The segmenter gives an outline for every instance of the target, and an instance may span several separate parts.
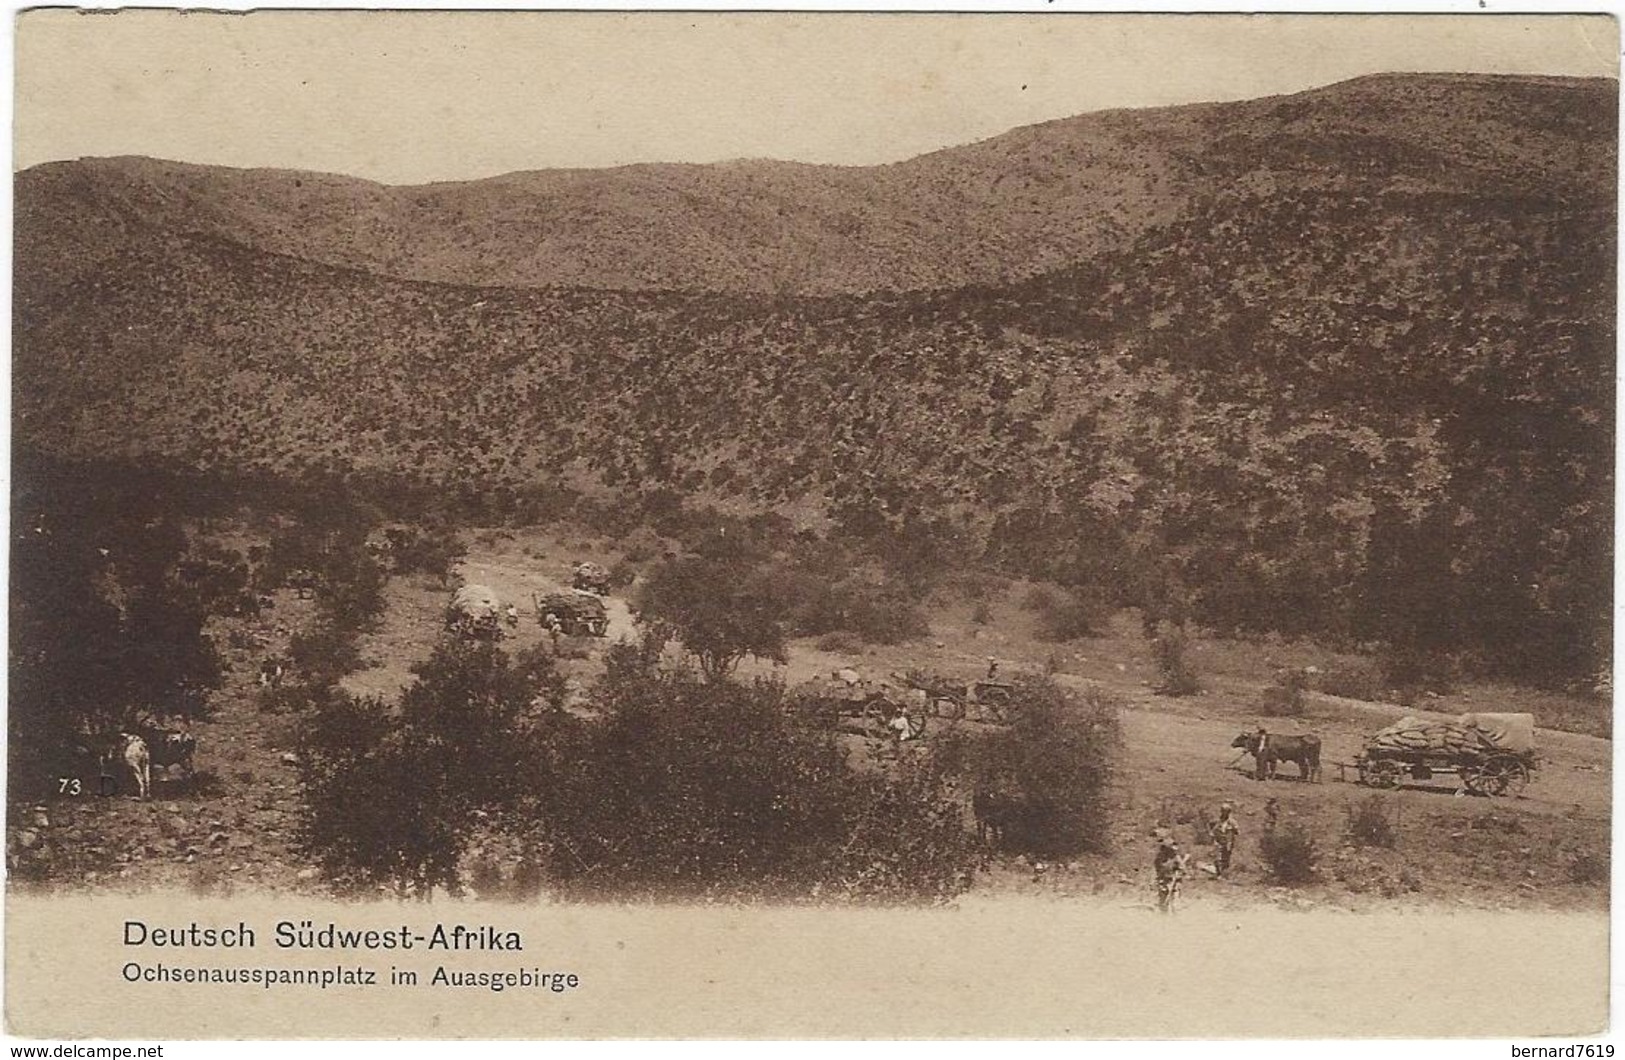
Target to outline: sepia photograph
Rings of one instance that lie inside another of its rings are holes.
[[[18,1038],[1405,1038],[1597,1035],[1609,1027],[1619,26],[1610,15],[1324,15],[37,9],[15,18],[5,1028]]]

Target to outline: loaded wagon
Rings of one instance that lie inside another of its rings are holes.
[[[1534,748],[1534,716],[1526,713],[1468,714],[1455,721],[1405,718],[1371,736],[1355,761],[1360,783],[1379,788],[1397,787],[1404,779],[1426,782],[1444,775],[1455,775],[1466,790],[1487,796],[1517,795],[1526,787],[1537,764]]]
[[[595,563],[589,562],[575,563],[572,569],[572,589],[603,595],[609,594],[611,577],[609,570]]]
[[[503,633],[503,606],[494,591],[484,585],[465,585],[457,590],[446,611],[445,624],[447,631],[475,639],[501,640]]]
[[[583,592],[572,592],[533,596],[538,621],[543,627],[566,635],[602,637],[607,636],[609,623],[607,610],[599,597]]]

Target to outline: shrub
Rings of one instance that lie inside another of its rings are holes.
[[[864,651],[865,643],[861,637],[849,630],[837,630],[826,634],[817,641],[816,646],[819,651],[845,655],[857,655]]]
[[[1152,649],[1161,678],[1156,690],[1158,694],[1174,697],[1193,695],[1201,690],[1200,682],[1186,660],[1186,636],[1182,627],[1165,622],[1158,624],[1156,636],[1152,640]]]
[[[1099,601],[1085,596],[1076,591],[1061,593],[1039,586],[1028,592],[1023,605],[1039,617],[1037,636],[1044,641],[1060,642],[1096,635],[1103,620],[1104,608]]]
[[[638,567],[634,563],[627,560],[614,562],[609,569],[608,585],[611,590],[623,590],[633,584],[638,574]]]
[[[293,667],[304,676],[308,684],[319,687],[331,686],[346,674],[361,667],[361,658],[355,635],[337,630],[327,623],[321,623],[311,630],[297,633],[289,640],[288,657]]]
[[[1349,835],[1357,845],[1393,848],[1397,840],[1397,832],[1387,812],[1385,803],[1381,797],[1373,795],[1359,804],[1358,808],[1351,806],[1347,809]]]
[[[469,884],[477,898],[488,900],[498,897],[505,890],[505,884],[500,863],[489,854],[482,854],[472,859],[469,869]]]
[[[554,654],[559,658],[574,660],[583,660],[591,657],[595,638],[584,636],[569,635],[561,637]]]
[[[1316,676],[1313,682],[1315,690],[1329,695],[1374,702],[1384,700],[1387,690],[1380,668],[1374,663],[1363,660],[1329,667]]]
[[[1319,855],[1314,840],[1301,825],[1290,823],[1266,831],[1260,839],[1260,852],[1272,878],[1284,885],[1297,885],[1316,880]]]
[[[1010,723],[993,733],[945,735],[938,745],[939,767],[960,777],[997,819],[1002,849],[1044,857],[1065,857],[1084,852],[1102,852],[1109,846],[1110,820],[1108,795],[1114,757],[1119,741],[1118,700],[1095,688],[1081,697],[1073,696],[1046,678],[1022,677],[1015,683],[1007,713]]]
[[[788,623],[801,635],[812,635],[845,630],[873,644],[895,644],[926,635],[930,629],[922,611],[901,587],[887,580],[872,580],[857,576],[834,581],[803,574],[791,574],[788,578],[776,579],[786,602]]]
[[[1283,716],[1298,717],[1305,712],[1304,691],[1308,683],[1308,675],[1300,668],[1284,668],[1277,671],[1275,681],[1261,690],[1260,712],[1264,715],[1275,717]]]
[[[539,691],[557,684],[540,655],[530,655],[517,667],[493,645],[445,642],[415,671],[417,680],[402,695],[397,708],[376,698],[329,694],[302,725],[300,767],[304,790],[300,835],[303,844],[338,887],[359,891],[383,884],[425,900],[436,886],[459,893],[458,865],[472,831],[482,818],[514,804],[523,782],[545,766],[536,749],[547,720],[568,718],[555,710],[541,721],[527,717]]]
[[[616,669],[593,692],[605,717],[597,724],[558,730],[550,754],[569,765],[531,783],[539,831],[534,840],[550,879],[567,893],[585,897],[776,898],[938,899],[958,893],[969,881],[975,853],[959,810],[938,773],[916,763],[899,763],[895,773],[855,774],[827,732],[795,726],[784,710],[783,689],[774,684],[701,679],[689,670],[658,670],[630,644],[616,649]]]
[[[1379,663],[1385,687],[1408,693],[1408,699],[1402,697],[1401,702],[1414,701],[1418,693],[1425,692],[1444,694],[1452,691],[1456,676],[1454,663],[1445,655],[1400,645],[1388,647],[1381,655]]]

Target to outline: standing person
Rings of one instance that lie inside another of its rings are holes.
[[[1233,817],[1234,805],[1226,800],[1220,807],[1218,820],[1210,827],[1210,833],[1215,846],[1215,861],[1216,875],[1222,876],[1229,868],[1239,835],[1239,827]]]
[[[1179,895],[1181,882],[1186,872],[1187,859],[1170,833],[1163,829],[1158,836],[1158,848],[1154,861],[1158,900],[1158,911],[1165,913],[1172,913]]]

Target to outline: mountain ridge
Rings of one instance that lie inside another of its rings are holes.
[[[1097,112],[1016,128],[986,139],[878,166],[850,167],[773,160],[698,164],[639,163],[607,169],[526,170],[470,181],[393,186],[343,175],[210,167],[135,158],[43,164],[16,175],[19,223],[71,213],[221,237],[239,245],[395,277],[475,285],[828,294],[937,289],[1011,282],[1126,246],[1144,232],[1185,212],[1191,199],[1223,181],[1262,197],[1301,187],[1406,179],[1435,190],[1486,191],[1485,173],[1511,188],[1591,183],[1612,157],[1573,147],[1596,136],[1552,135],[1553,126],[1595,134],[1612,119],[1613,93],[1597,79],[1533,79],[1503,75],[1376,75],[1294,94],[1247,101]],[[1440,136],[1448,128],[1466,128],[1472,136]]]

